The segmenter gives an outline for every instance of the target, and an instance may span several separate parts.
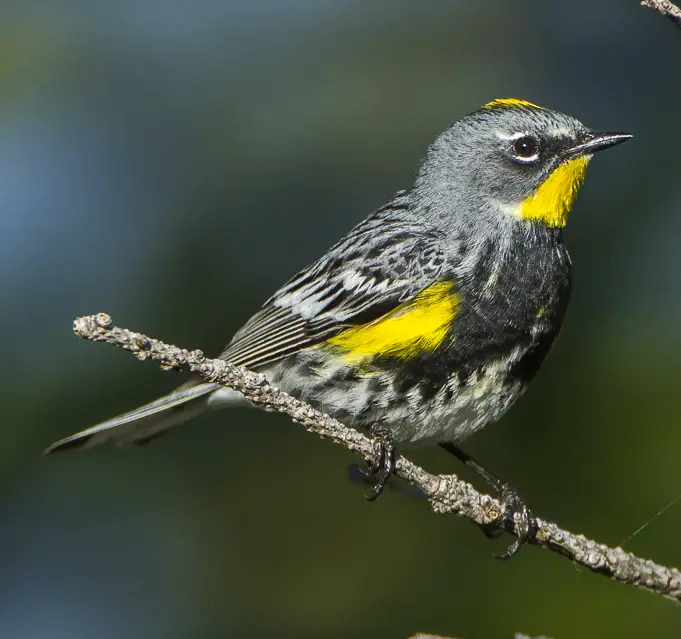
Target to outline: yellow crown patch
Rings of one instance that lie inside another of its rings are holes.
[[[540,106],[528,101],[514,98],[498,98],[489,102],[482,107],[484,109],[491,109],[507,107],[527,107],[531,108],[542,109]]]

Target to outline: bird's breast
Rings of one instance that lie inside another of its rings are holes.
[[[515,238],[501,247],[499,243],[491,242],[480,248],[471,272],[458,278],[461,301],[461,311],[452,327],[450,356],[455,360],[452,364],[463,377],[515,352],[509,363],[514,375],[521,375],[526,382],[533,377],[559,331],[566,311],[571,289],[571,268],[569,256],[563,244],[559,232],[548,231]]]

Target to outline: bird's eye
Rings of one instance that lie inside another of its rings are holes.
[[[525,160],[536,159],[538,152],[538,144],[535,138],[528,136],[524,136],[515,140],[513,146],[513,151],[516,158],[522,161]]]

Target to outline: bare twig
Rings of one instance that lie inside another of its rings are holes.
[[[640,4],[642,5],[656,10],[673,22],[677,27],[681,28],[681,9],[679,7],[669,0],[641,0]]]
[[[439,635],[435,635],[426,633],[417,633],[408,639],[456,639],[453,637],[447,637]],[[532,639],[532,637],[519,633],[514,634],[514,639]],[[537,637],[534,639],[549,639],[542,635],[541,637]]]
[[[188,351],[132,331],[114,326],[109,315],[101,314],[77,318],[74,323],[74,332],[83,339],[106,342],[132,352],[139,360],[152,359],[158,361],[163,369],[187,368],[210,381],[238,391],[255,404],[282,412],[304,426],[307,430],[344,446],[367,461],[375,461],[373,444],[371,439],[269,384],[264,376],[233,365],[220,359],[207,359],[201,351]],[[681,602],[681,572],[638,557],[618,547],[612,548],[560,528],[554,523],[538,519],[538,529],[534,543],[556,552],[589,569],[619,581],[646,589],[656,594]],[[483,526],[495,526],[517,536],[516,524],[501,517],[503,507],[497,499],[479,492],[471,485],[452,475],[432,475],[400,455],[397,461],[397,475],[423,493],[436,513],[455,513]]]

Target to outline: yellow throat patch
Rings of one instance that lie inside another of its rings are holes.
[[[402,304],[392,311],[370,323],[351,328],[328,340],[327,345],[338,348],[345,362],[351,365],[357,365],[379,356],[385,356],[407,359],[423,352],[432,352],[444,341],[456,315],[460,301],[451,282],[436,282],[425,289],[409,301]]]
[[[586,168],[590,159],[589,155],[576,158],[560,165],[554,169],[534,193],[522,201],[520,205],[520,216],[525,219],[540,221],[551,227],[561,227],[565,226],[568,214],[576,198],[579,189],[584,179]]]

